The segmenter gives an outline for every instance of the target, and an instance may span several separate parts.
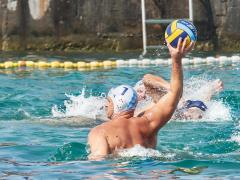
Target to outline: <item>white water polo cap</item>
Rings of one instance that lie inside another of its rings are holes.
[[[120,112],[132,110],[136,108],[137,102],[137,94],[135,90],[130,86],[126,85],[121,85],[119,86],[111,89],[108,94],[108,98],[109,96],[113,102],[114,108],[114,113],[118,113]]]

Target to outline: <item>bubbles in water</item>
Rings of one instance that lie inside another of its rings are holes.
[[[235,127],[235,131],[231,137],[230,141],[232,141],[237,142],[240,146],[240,123]]]
[[[85,88],[83,88],[81,93],[77,96],[71,95],[65,95],[70,99],[64,101],[64,109],[60,108],[55,105],[52,108],[52,113],[53,117],[63,117],[82,116],[88,118],[95,119],[97,118],[106,119],[105,110],[104,105],[105,107],[106,99],[103,94],[100,96],[94,96],[91,94],[87,97],[86,95]]]
[[[75,142],[71,142],[71,143],[66,144],[61,147],[59,147],[55,153],[50,157],[49,158],[48,160],[52,162],[61,161],[65,161],[82,160],[86,160],[87,158],[88,153],[86,149],[87,149],[85,144]]]

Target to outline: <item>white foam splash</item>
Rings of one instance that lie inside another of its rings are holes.
[[[213,84],[212,86],[213,81],[205,77],[201,77],[203,76],[199,77],[193,77],[184,81],[184,85],[183,96],[184,99],[196,99],[204,101],[206,100],[206,92],[207,94],[210,90],[211,91]]]
[[[230,106],[229,108],[227,105],[223,104],[224,103],[220,101],[216,101],[214,100],[215,101],[210,101],[206,103],[208,107],[208,109],[204,115],[203,118],[204,119],[215,121],[218,120],[226,120],[224,121],[230,120],[232,119],[231,114]]]
[[[223,121],[230,120],[232,119],[230,107],[222,102],[221,100],[217,100],[209,99],[207,93],[208,95],[211,90],[212,92],[214,80],[211,80],[205,77],[195,77],[189,79],[184,82],[184,87],[183,98],[186,100],[190,99],[191,100],[200,100],[204,102],[208,107],[208,109],[201,120],[202,121],[217,121],[221,120]]]
[[[184,91],[183,98],[186,100],[190,99],[193,100],[202,100],[208,107],[208,109],[201,120],[197,121],[220,121],[218,120],[224,121],[232,119],[231,114],[231,109],[225,104],[220,100],[207,100],[206,95],[212,87],[213,81],[208,79],[205,77],[199,77],[197,78],[190,78],[184,82]],[[64,109],[56,106],[56,105],[52,107],[52,113],[53,117],[67,117],[80,116],[93,119],[99,118],[100,119],[107,119],[105,110],[104,105],[105,107],[106,100],[104,96],[95,96],[91,95],[87,97],[86,96],[84,87],[79,96],[65,95],[70,99],[65,101],[64,102]],[[151,103],[151,99],[147,98],[146,101],[141,101],[137,107],[136,112],[138,112],[142,109],[147,106]],[[188,121],[190,120],[185,120]]]
[[[52,113],[53,117],[67,117],[80,116],[93,119],[99,118],[104,119],[106,119],[105,110],[104,105],[105,107],[106,100],[104,96],[104,95],[99,96],[95,96],[91,95],[88,97],[86,97],[85,88],[83,88],[81,93],[77,96],[71,95],[65,95],[70,99],[64,101],[64,109],[60,108],[55,105],[52,108]]]
[[[231,112],[231,108],[220,100],[218,99],[216,100],[211,98],[210,99],[208,94],[211,94],[213,90],[214,92],[215,81],[203,76],[199,76],[201,77],[193,77],[184,81],[183,99],[186,100],[200,100],[204,102],[207,106],[208,107],[207,111],[203,115],[202,119],[180,119],[173,116],[173,119],[175,119],[178,121],[219,121],[223,121],[232,120]],[[147,99],[142,101],[141,100],[136,109],[137,114],[150,105],[151,103],[151,99]],[[179,108],[183,107],[180,104],[182,103],[179,103]]]
[[[164,152],[164,154],[156,150],[149,148],[145,148],[142,146],[138,144],[131,148],[127,149],[122,149],[118,151],[118,155],[122,157],[147,157],[145,158],[154,157],[158,157],[162,158],[173,159],[175,156],[175,154],[170,154],[172,153],[166,154]]]

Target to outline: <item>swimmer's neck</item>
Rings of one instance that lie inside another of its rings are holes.
[[[130,110],[132,111],[126,111],[118,113],[114,113],[111,118],[111,120],[126,119],[132,118],[134,115],[134,110]]]

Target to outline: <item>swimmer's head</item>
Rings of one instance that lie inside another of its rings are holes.
[[[139,81],[138,81],[134,87],[134,89],[137,93],[138,97],[138,101],[140,101],[146,99],[146,89],[142,80],[141,80]]]
[[[189,120],[195,119],[193,120],[198,119],[202,119],[204,115],[204,111],[200,110],[201,109],[194,107],[192,107],[184,111],[182,115],[183,115],[182,118],[187,119],[191,119]]]
[[[126,111],[130,111],[135,109],[138,101],[137,94],[135,90],[130,86],[126,85],[122,85],[111,89],[108,94],[108,98],[107,113],[108,117],[110,117],[114,114],[119,113]]]
[[[185,104],[184,110],[183,114],[186,119],[201,119],[203,116],[205,111],[208,109],[206,105],[201,101],[197,100],[195,101],[191,100],[187,100]]]
[[[192,100],[187,100],[185,106],[187,109],[194,107],[195,107],[203,111],[206,111],[207,110],[207,106],[204,104],[205,103],[199,100],[194,100],[196,101]]]

